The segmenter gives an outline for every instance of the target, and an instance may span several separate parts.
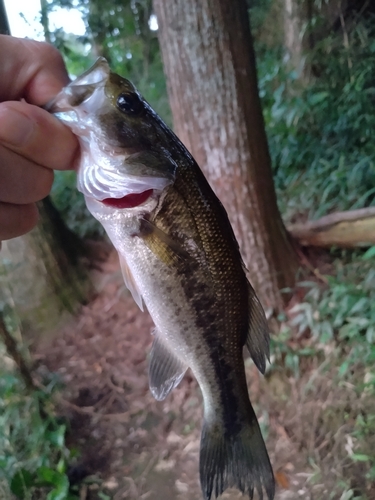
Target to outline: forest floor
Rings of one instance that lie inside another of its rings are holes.
[[[58,411],[70,421],[67,445],[80,451],[77,460],[70,472],[70,479],[80,484],[80,499],[85,500],[114,499],[149,499],[201,500],[198,469],[198,459],[202,412],[201,394],[195,380],[189,371],[179,386],[162,402],[154,401],[148,387],[147,358],[152,342],[152,322],[148,314],[140,311],[124,287],[116,253],[112,254],[93,275],[98,293],[88,305],[82,307],[77,317],[50,339],[45,339],[34,353],[42,375],[46,370],[58,373],[63,383]],[[355,404],[356,393],[351,386],[339,391],[334,381],[333,368],[320,353],[300,362],[298,375],[278,364],[264,377],[260,376],[250,360],[245,362],[251,398],[264,434],[276,477],[278,500],[344,498],[335,493],[335,486],[345,472],[348,442],[346,436],[351,421],[342,419],[344,409]],[[364,475],[360,468],[350,471],[354,483]],[[221,498],[233,500],[244,497],[230,490]],[[305,348],[311,342],[302,338]]]

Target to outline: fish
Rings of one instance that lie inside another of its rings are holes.
[[[199,384],[203,399],[203,418],[199,464],[200,481],[204,500],[216,498],[233,486],[252,499],[255,491],[262,500],[264,492],[269,500],[275,497],[275,483],[272,467],[254,410],[249,398],[244,365],[243,348],[247,347],[251,357],[261,373],[265,372],[270,346],[269,330],[263,309],[248,279],[237,241],[225,210],[189,151],[140,94],[130,81],[112,72],[105,58],[99,58],[93,66],[62,90],[47,107],[77,135],[82,148],[76,186],[84,195],[89,212],[102,224],[118,253],[125,282],[138,306],[147,307],[155,326],[148,371],[150,391],[157,400],[164,400],[180,382],[189,367]]]

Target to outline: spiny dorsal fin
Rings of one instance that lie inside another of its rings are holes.
[[[143,312],[143,303],[141,294],[127,263],[125,257],[119,252],[119,258],[122,272],[125,284],[131,293],[134,300],[141,310]]]
[[[169,393],[180,383],[187,369],[187,365],[177,358],[168,348],[158,331],[155,328],[155,336],[150,356],[149,373],[149,381],[150,389],[156,400],[164,400]]]
[[[262,306],[253,289],[249,283],[249,329],[246,341],[246,346],[248,349],[251,357],[261,373],[265,373],[266,363],[266,359],[269,359],[270,351],[270,343],[268,323]]]

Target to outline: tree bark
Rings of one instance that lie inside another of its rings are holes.
[[[297,259],[284,227],[277,205],[271,170],[271,165],[257,85],[256,70],[246,0],[153,0],[159,26],[159,36],[166,75],[175,131],[191,152],[203,170],[226,209],[241,247],[241,251],[253,285],[265,306],[279,311],[284,305],[280,289],[294,285]]]
[[[29,234],[4,242],[0,255],[0,278],[2,276],[2,287],[8,287],[16,313],[20,320],[23,333],[30,339],[38,338],[40,334],[54,330],[67,317],[67,313],[74,313],[78,305],[86,301],[91,289],[86,271],[77,255],[78,249],[69,239],[69,231],[65,226],[61,227],[59,217],[50,206],[50,200],[39,203],[40,222]],[[2,298],[2,293],[0,293],[0,303]]]
[[[304,75],[304,63],[303,54],[304,50],[303,39],[303,25],[306,21],[306,16],[304,11],[305,1],[302,2],[297,0],[283,0],[284,10],[284,44],[287,55],[288,56],[290,69],[294,69],[299,75]]]

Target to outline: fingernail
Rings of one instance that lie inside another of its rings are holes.
[[[3,107],[0,110],[0,142],[6,145],[7,144],[11,146],[20,147],[27,143],[36,126],[35,122],[23,114],[10,107]]]

